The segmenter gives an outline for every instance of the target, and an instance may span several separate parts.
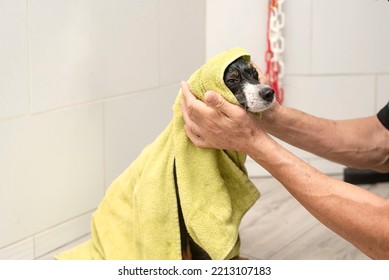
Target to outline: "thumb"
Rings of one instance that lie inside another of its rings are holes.
[[[231,117],[237,114],[241,113],[241,110],[245,110],[241,107],[233,104],[224,99],[223,96],[218,93],[211,91],[207,91],[204,97],[204,103],[209,107],[227,116],[227,117]]]
[[[223,111],[224,108],[230,104],[230,103],[225,100],[221,95],[215,92],[209,91],[205,94],[204,98],[204,102],[207,106],[212,108],[215,109]]]

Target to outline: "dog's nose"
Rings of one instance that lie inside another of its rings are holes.
[[[269,87],[265,87],[267,88],[263,88],[260,92],[261,93],[259,93],[262,98],[267,101],[271,102],[273,100],[274,96],[275,93],[273,89]]]

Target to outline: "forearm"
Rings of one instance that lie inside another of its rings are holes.
[[[266,140],[266,144],[261,141],[256,145],[266,145],[266,150],[253,148],[250,156],[266,169],[310,212],[320,221],[335,232],[353,244],[370,257],[374,258],[385,259],[389,258],[389,205],[386,200],[355,186],[339,181],[333,179],[321,173],[287,151],[275,142],[269,142]]]
[[[278,138],[295,146],[325,158],[351,167],[375,169],[379,171],[389,171],[389,131],[384,128],[375,116],[353,120],[335,121],[319,118],[294,109],[278,106],[276,110],[265,113],[261,124],[267,131]]]

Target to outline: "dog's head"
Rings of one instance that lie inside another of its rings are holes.
[[[240,104],[242,106],[248,111],[255,113],[257,113],[265,110],[271,106],[275,99],[275,94],[273,89],[266,85],[260,83],[257,70],[252,64],[241,57],[232,62],[226,69],[224,73],[224,82],[234,95]]]

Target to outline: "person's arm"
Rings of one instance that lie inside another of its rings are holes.
[[[188,136],[195,145],[204,148],[212,148],[236,150],[247,154],[266,169],[309,211],[320,221],[335,232],[353,244],[366,254],[372,258],[383,259],[389,259],[389,201],[355,186],[331,178],[321,173],[286,150],[271,138],[260,126],[257,119],[240,108],[225,101],[220,95],[209,93],[205,96],[205,103],[198,100],[191,94],[187,84],[182,82],[181,86],[184,93],[184,98],[182,104],[182,110],[186,125],[185,129]]]
[[[346,165],[350,167],[374,169],[378,171],[385,172],[389,172],[389,130],[384,127],[375,115],[370,117],[348,120],[339,120],[335,121],[316,117],[294,109],[277,105],[273,109],[265,112],[261,125],[270,133],[278,138],[295,146],[330,160]]]
[[[371,258],[376,259],[389,259],[389,201],[363,189],[341,181],[336,180],[321,173],[286,150],[273,140],[265,137],[257,139],[257,144],[251,148],[250,156],[268,171],[315,217],[326,226],[347,240]]]

